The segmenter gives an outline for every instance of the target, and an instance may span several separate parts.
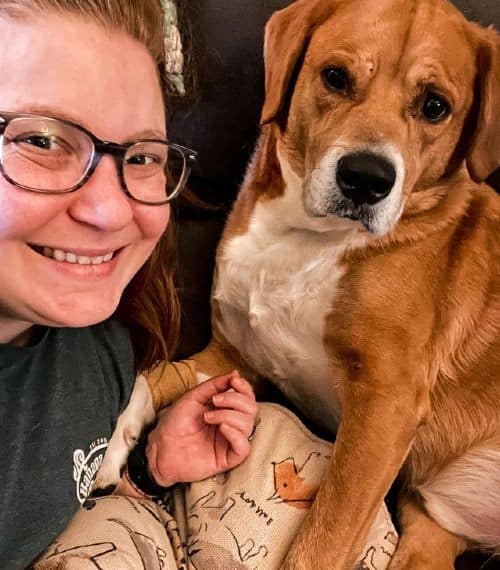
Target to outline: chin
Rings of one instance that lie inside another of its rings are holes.
[[[94,325],[102,322],[110,318],[115,312],[119,303],[119,298],[106,303],[102,298],[93,302],[82,299],[75,300],[70,306],[68,303],[54,307],[50,313],[45,312],[45,323],[50,326],[76,328],[81,328]]]

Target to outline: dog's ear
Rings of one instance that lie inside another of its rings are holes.
[[[268,124],[277,118],[284,105],[288,88],[298,62],[314,29],[332,13],[332,5],[335,3],[330,0],[298,0],[286,8],[274,13],[268,22],[265,29],[264,53],[265,73],[265,100],[261,116],[261,124]]]
[[[500,36],[491,30],[487,30],[488,36],[487,41],[483,41],[479,48],[478,57],[478,117],[467,161],[467,166],[471,176],[476,182],[482,182],[500,166]]]

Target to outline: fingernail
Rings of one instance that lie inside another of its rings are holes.
[[[213,401],[215,404],[219,404],[223,402],[224,398],[223,394],[213,395]]]
[[[205,419],[209,420],[213,419],[214,415],[214,413],[212,412],[206,412],[204,416],[205,418]]]

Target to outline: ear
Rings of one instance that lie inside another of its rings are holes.
[[[332,13],[333,0],[298,0],[286,8],[274,13],[268,22],[265,29],[264,53],[265,73],[265,100],[261,116],[261,125],[269,123],[276,119],[284,105],[288,88],[298,62],[314,29]]]
[[[478,54],[478,78],[479,86],[478,119],[469,154],[467,158],[467,166],[471,176],[476,182],[482,182],[500,166],[500,36],[491,29],[486,31],[489,40],[483,42]]]

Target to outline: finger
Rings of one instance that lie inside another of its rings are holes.
[[[215,426],[215,438],[214,445],[216,465],[219,472],[224,472],[231,468],[229,461],[229,453],[231,449],[231,445],[225,436],[221,431],[218,426]]]
[[[251,384],[247,380],[243,378],[237,372],[232,374],[233,376],[230,382],[233,389],[240,393],[244,394],[251,398],[255,400],[255,396],[253,388]]]
[[[214,425],[219,425],[226,424],[239,431],[245,438],[249,437],[253,429],[254,423],[254,417],[244,413],[232,410],[222,409],[224,410],[217,410],[206,412],[204,416],[207,424]]]
[[[232,373],[226,375],[214,377],[207,380],[199,385],[190,392],[188,396],[194,398],[198,403],[205,404],[211,403],[213,396],[218,393],[226,391],[231,388],[231,380],[234,374]]]
[[[221,424],[219,427],[220,432],[230,445],[230,449],[227,454],[227,458],[228,468],[232,468],[238,465],[249,455],[251,447],[247,438],[238,430],[227,424]]]
[[[232,391],[228,391],[223,393],[213,396],[212,400],[214,405],[218,408],[226,408],[242,412],[256,418],[258,408],[255,400],[247,395]]]

